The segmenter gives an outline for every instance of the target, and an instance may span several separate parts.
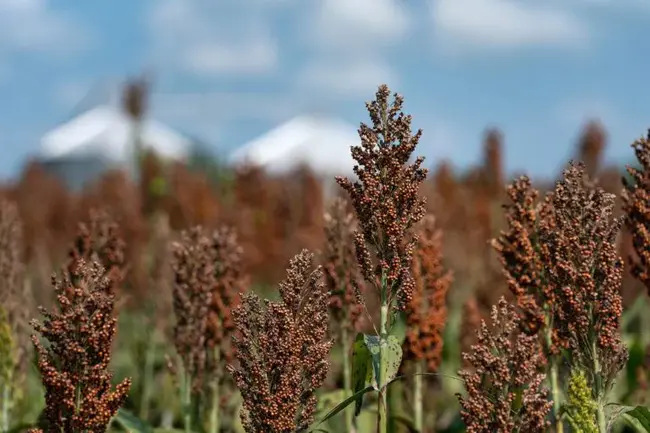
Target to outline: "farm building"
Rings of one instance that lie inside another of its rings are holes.
[[[289,171],[301,165],[307,166],[317,174],[322,176],[347,175],[352,175],[352,169],[355,163],[350,154],[350,147],[359,143],[359,137],[354,127],[338,119],[319,115],[302,115],[294,118],[274,128],[268,132],[242,146],[231,154],[230,160],[232,164],[250,163],[262,166],[271,173],[281,173]]]
[[[84,109],[70,119],[45,134],[41,139],[39,159],[46,169],[60,178],[72,189],[78,189],[88,182],[93,180],[106,170],[117,167],[132,170],[134,166],[134,121],[120,106],[119,101],[110,95],[97,103],[87,104],[94,101],[88,97]],[[160,156],[167,159],[184,160],[190,157],[193,147],[193,141],[156,120],[145,117],[141,124],[139,136],[143,149],[152,149]]]

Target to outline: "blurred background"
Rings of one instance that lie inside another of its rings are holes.
[[[377,85],[384,82],[407,97],[407,109],[425,133],[420,150],[432,162],[445,157],[461,168],[478,161],[482,130],[491,125],[507,133],[505,161],[506,169],[545,174],[556,170],[587,119],[601,119],[612,142],[606,157],[622,162],[629,155],[628,144],[646,131],[645,109],[650,90],[643,85],[647,67],[645,28],[650,19],[650,3],[640,0],[555,0],[542,2],[494,0],[222,0],[157,0],[84,3],[68,0],[0,0],[0,144],[3,150],[0,173],[5,179],[21,172],[28,157],[41,154],[46,135],[92,109],[112,104],[125,78],[146,74],[151,83],[147,117],[192,142],[199,142],[212,152],[224,157],[276,127],[301,116],[321,115],[352,130],[366,117],[363,103],[371,98]],[[86,129],[71,133],[57,152],[67,152],[97,132]],[[98,124],[112,121],[104,111],[86,122],[86,128],[102,128]],[[327,135],[327,121],[318,135]]]
[[[416,154],[426,156],[431,171],[423,190],[443,232],[446,266],[454,272],[443,371],[455,372],[460,365],[459,351],[471,344],[476,323],[507,289],[489,242],[503,226],[504,185],[515,173],[531,173],[537,187],[545,191],[569,158],[581,158],[607,191],[619,193],[625,164],[635,161],[630,144],[650,128],[647,42],[650,2],[639,0],[228,0],[158,0],[94,2],[31,0],[0,0],[0,194],[16,202],[23,222],[27,278],[37,304],[51,304],[50,274],[64,263],[78,222],[86,218],[91,207],[107,209],[120,223],[121,234],[127,241],[128,272],[119,329],[144,329],[153,323],[161,338],[152,344],[148,333],[120,332],[114,360],[117,378],[135,375],[133,392],[125,407],[158,424],[171,424],[178,409],[164,357],[171,349],[164,336],[170,325],[169,304],[154,305],[156,322],[149,322],[151,300],[169,292],[169,283],[151,264],[161,240],[168,241],[175,231],[198,224],[213,227],[226,223],[237,228],[254,289],[268,293],[283,276],[288,259],[305,247],[318,252],[323,246],[323,212],[338,188],[332,185],[332,175],[352,173],[350,146],[358,144],[358,122],[369,122],[364,105],[382,82],[406,97],[405,110],[424,134]],[[636,383],[650,338],[644,330],[647,305],[639,285],[627,276],[622,293],[629,311],[624,321],[626,340],[636,351],[628,370],[627,383]],[[457,383],[445,382],[432,388],[443,432],[455,420]],[[155,350],[155,383],[162,392],[145,399],[135,366],[150,352]],[[31,386],[19,419],[32,422],[42,407],[37,374],[32,371]],[[328,390],[340,379],[340,365],[334,364]],[[621,255],[630,251],[629,235],[621,236]]]

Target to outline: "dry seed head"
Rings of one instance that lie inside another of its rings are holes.
[[[631,274],[645,285],[650,294],[650,210],[647,205],[650,201],[650,129],[647,136],[635,141],[632,145],[640,168],[628,166],[627,171],[631,179],[623,178],[624,190],[622,195],[623,209],[625,216],[625,224],[632,237],[632,245],[636,257],[630,256],[628,260],[631,266]]]
[[[193,378],[193,385],[198,388],[206,366],[206,354],[205,350],[207,338],[208,320],[212,298],[212,290],[215,285],[214,252],[211,239],[202,227],[198,226],[182,232],[180,241],[172,243],[173,258],[172,265],[174,273],[173,300],[173,305],[176,321],[174,329],[174,343],[177,352],[181,358],[186,372]]]
[[[279,286],[281,300],[275,302],[266,300],[263,306],[257,296],[251,293],[243,296],[241,305],[232,312],[238,333],[234,341],[236,364],[228,367],[243,398],[242,422],[247,433],[292,433],[308,427],[312,423],[316,407],[315,391],[324,383],[328,370],[328,356],[333,343],[327,339],[329,319],[328,314],[329,294],[321,280],[322,274],[320,268],[313,270],[313,254],[304,250],[290,261],[286,279]]]
[[[529,177],[522,176],[507,187],[509,203],[504,206],[508,228],[500,234],[499,238],[491,242],[497,253],[510,290],[515,295],[521,321],[522,330],[529,335],[534,335],[543,330],[547,321],[546,314],[552,314],[555,310],[555,294],[554,289],[544,276],[545,270],[549,265],[549,256],[548,247],[540,238],[540,229],[553,227],[550,215],[550,204],[548,199],[541,203],[537,201],[539,194],[532,186]],[[549,347],[545,347],[548,353],[557,353],[557,344],[554,340]]]
[[[615,197],[594,186],[585,173],[584,164],[571,162],[553,191],[552,198],[555,228],[541,233],[549,249],[550,263],[548,268],[549,280],[554,287],[557,304],[557,314],[555,320],[559,338],[566,343],[572,354],[584,367],[586,372],[602,375],[599,379],[607,389],[627,358],[627,351],[621,340],[620,321],[623,308],[619,291],[622,282],[623,264],[618,252],[616,241],[623,221],[613,217]],[[592,372],[594,353],[592,347],[596,347],[598,360],[604,371]]]
[[[114,297],[107,292],[111,282],[106,276],[103,266],[96,262],[88,263],[81,257],[77,263],[76,271],[77,281],[73,284],[68,273],[64,272],[61,280],[52,277],[59,311],[51,311],[41,308],[43,322],[34,320],[32,324],[38,335],[33,335],[32,340],[38,355],[38,365],[45,390],[44,431],[48,432],[59,431],[82,431],[105,432],[110,420],[125,401],[131,384],[130,379],[126,379],[111,391],[112,374],[108,370],[113,340],[116,332],[116,319],[113,315]],[[46,340],[48,344],[44,345],[41,340]]]
[[[232,318],[231,311],[239,302],[239,295],[247,289],[249,282],[248,278],[243,271],[243,249],[239,244],[236,232],[231,227],[221,227],[213,232],[211,236],[215,280],[212,288],[207,321],[207,333],[206,344],[211,353],[215,347],[220,347],[224,360],[230,361],[232,356],[230,344],[231,335],[235,327]],[[211,370],[217,366],[209,366]]]
[[[419,187],[426,177],[427,170],[421,167],[424,157],[418,157],[412,165],[409,161],[422,133],[411,134],[411,116],[402,112],[403,97],[395,93],[393,102],[389,103],[390,91],[385,84],[378,88],[375,100],[366,104],[373,126],[361,124],[359,131],[361,145],[351,147],[352,156],[357,162],[354,171],[359,180],[355,182],[343,177],[336,177],[337,182],[349,195],[354,206],[360,228],[355,238],[358,262],[364,277],[369,283],[379,287],[382,274],[386,279],[389,301],[396,300],[402,309],[411,301],[414,285],[411,273],[411,262],[415,241],[407,239],[410,228],[424,216],[426,199],[419,196]]]
[[[90,211],[88,223],[80,223],[72,246],[69,253],[68,271],[74,284],[77,277],[79,260],[94,261],[101,263],[110,282],[107,290],[114,295],[122,282],[126,271],[124,252],[126,244],[119,234],[119,226],[107,211],[94,209]]]
[[[546,362],[537,338],[526,335],[519,330],[518,317],[514,308],[502,297],[498,305],[493,307],[491,328],[483,321],[478,332],[478,341],[472,348],[470,353],[464,353],[463,358],[473,369],[462,370],[459,374],[465,382],[466,396],[458,396],[461,407],[461,416],[467,427],[467,433],[510,433],[515,432],[544,433],[548,431],[549,423],[546,419],[553,403],[547,399],[548,391],[543,388],[544,374],[539,374]],[[514,404],[519,393],[521,397],[521,404]]]
[[[435,218],[431,215],[427,215],[418,226],[418,242],[413,261],[413,272],[416,288],[411,301],[406,308],[407,332],[404,344],[404,360],[425,361],[429,371],[437,371],[441,361],[443,342],[443,332],[447,317],[446,296],[453,277],[450,272],[445,270],[442,261],[442,232],[436,227]]]
[[[354,238],[355,223],[354,215],[347,211],[346,201],[337,197],[324,217],[326,241],[322,259],[326,286],[331,294],[329,305],[330,319],[335,329],[341,330],[345,329],[348,333],[357,331],[363,309],[363,300],[361,287],[363,280],[356,265]]]

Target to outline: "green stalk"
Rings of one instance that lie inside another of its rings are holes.
[[[10,394],[9,385],[4,385],[2,395],[2,403],[1,416],[0,431],[5,432],[9,430],[10,425],[9,414],[10,398]]]
[[[352,395],[352,387],[350,361],[350,343],[347,329],[344,325],[341,331],[341,343],[343,354],[343,370],[344,392],[346,399]],[[354,421],[354,414],[352,406],[348,406],[345,410],[344,414],[345,418],[346,431],[350,433],[355,432]]]
[[[182,395],[183,416],[184,424],[184,429],[185,433],[192,433],[192,413],[193,409],[192,402],[192,387],[190,374],[184,371],[183,376],[184,377],[181,391]]]
[[[558,376],[558,368],[557,361],[554,356],[554,358],[551,363],[550,372],[550,380],[551,394],[553,401],[553,413],[555,421],[556,427],[556,433],[563,433],[563,422],[561,418],[560,411],[561,409],[560,394]]]
[[[143,369],[143,384],[142,388],[140,417],[145,420],[148,420],[150,406],[152,383],[153,383],[154,347],[154,339],[152,335],[147,338],[145,353],[145,361]]]
[[[422,361],[418,361],[415,366],[414,387],[413,391],[414,411],[414,419],[415,429],[420,432],[424,431],[423,430],[423,378],[422,374],[424,373],[423,363]]]
[[[384,343],[387,341],[388,333],[389,306],[385,296],[382,296],[382,305],[380,311],[380,366],[377,380],[379,388],[378,408],[377,429],[378,433],[387,433],[388,429],[387,400],[386,389],[384,388],[386,380],[384,377],[384,373],[387,369],[387,345]]]
[[[220,427],[220,385],[221,371],[218,367],[210,384],[211,390],[211,408],[209,420],[209,426],[208,433],[219,433]],[[217,366],[220,361],[220,348],[216,347],[213,352],[214,360]]]
[[[597,420],[598,428],[599,433],[607,433],[607,426],[604,408],[604,406],[602,403],[603,398],[602,394],[602,390],[599,385],[599,381],[594,380],[595,394],[597,402],[596,409]],[[598,353],[595,340],[592,343],[592,354],[593,364],[594,372],[593,370],[594,377],[599,377],[602,375],[602,371],[598,357]]]
[[[564,433],[564,427],[561,415],[561,398],[559,380],[559,369],[557,356],[551,355],[550,370],[550,381],[551,395],[553,402],[553,417],[555,421],[555,428],[556,433]],[[550,353],[550,349],[552,346],[552,337],[553,323],[551,314],[546,314],[545,338],[547,353]]]

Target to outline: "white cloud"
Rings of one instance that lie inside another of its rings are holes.
[[[310,64],[303,70],[297,84],[300,87],[330,96],[354,98],[360,97],[367,99],[376,91],[378,85],[385,83],[392,87],[398,87],[398,78],[394,71],[385,63],[370,59],[351,59],[347,60],[333,59],[329,62],[321,61]]]
[[[407,40],[411,32],[414,16],[404,0],[317,0],[317,6],[309,9],[309,19],[305,20],[302,28],[307,37],[306,41],[311,49],[311,60],[300,70],[296,85],[300,90],[305,89],[316,92],[321,95],[348,98],[368,98],[382,82],[397,87],[398,75],[386,60],[388,49],[399,46]]]
[[[230,45],[214,42],[200,43],[189,48],[186,54],[186,62],[184,66],[191,72],[205,75],[225,73],[229,74],[248,73],[263,73],[274,69],[278,61],[278,51],[276,45],[267,38],[258,38]]]
[[[274,122],[286,119],[289,116],[296,114],[298,107],[304,102],[298,94],[288,95],[283,93],[231,92],[210,92],[208,93],[192,93],[156,94],[152,95],[152,106],[158,115],[165,118],[188,120],[199,117],[211,122],[219,121],[225,122],[244,118]]]
[[[411,17],[405,2],[397,0],[320,0],[318,7],[313,9],[314,13],[313,20],[310,24],[315,35],[317,43],[326,48],[331,48],[339,50],[364,49],[399,42],[407,35],[411,24]]]
[[[434,36],[439,44],[450,44],[457,47],[470,48],[514,49],[536,46],[580,47],[589,41],[589,33],[585,23],[565,7],[542,5],[537,2],[524,2],[513,0],[432,0],[432,12]]]
[[[70,16],[61,12],[55,11],[47,0],[0,0],[0,53],[31,52],[65,53],[88,47],[91,39],[88,29]]]
[[[269,27],[267,9],[276,6],[280,6],[283,2],[264,0],[241,0],[237,2],[230,0],[215,2],[204,0],[160,0],[155,3],[148,22],[151,33],[155,59],[165,67],[181,70],[202,76],[209,76],[217,74],[263,74],[274,70],[278,62],[278,47]]]

